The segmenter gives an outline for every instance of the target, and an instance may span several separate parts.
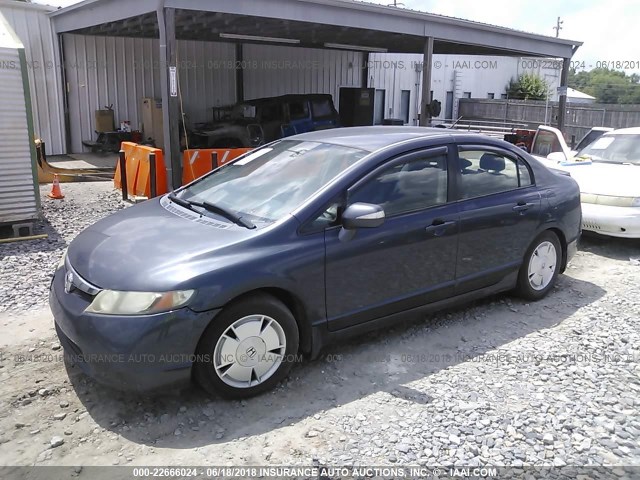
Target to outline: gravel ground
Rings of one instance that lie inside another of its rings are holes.
[[[109,183],[63,186],[67,198],[60,203],[45,202],[50,241],[2,246],[2,309],[11,311],[0,316],[3,333],[0,351],[0,465],[282,465],[319,463],[329,465],[509,465],[581,466],[586,465],[640,465],[640,265],[631,259],[640,255],[640,242],[585,237],[580,251],[552,293],[541,302],[527,303],[509,296],[498,296],[329,348],[319,360],[296,365],[288,380],[274,391],[240,403],[208,398],[197,388],[162,396],[135,396],[104,388],[62,361],[47,309],[37,309],[45,303],[50,274],[65,244],[86,225],[121,206]],[[27,289],[17,289],[27,278]]]
[[[23,311],[37,309],[46,306],[50,281],[54,270],[64,250],[72,239],[85,228],[111,213],[125,206],[118,191],[114,191],[112,182],[92,182],[88,183],[61,183],[65,199],[61,200],[51,200],[46,195],[50,190],[50,185],[40,186],[42,207],[45,220],[36,223],[33,234],[48,234],[48,239],[18,242],[0,245],[0,311]]]

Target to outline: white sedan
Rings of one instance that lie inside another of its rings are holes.
[[[614,237],[640,238],[640,127],[614,130],[606,133],[577,152],[572,152],[568,147],[561,132],[553,127],[540,126],[533,141],[532,154],[545,163],[549,167],[568,171],[580,186],[583,217],[582,229]]]

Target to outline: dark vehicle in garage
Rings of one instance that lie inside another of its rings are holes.
[[[190,147],[195,148],[252,148],[282,138],[297,134],[339,127],[339,116],[333,104],[332,96],[327,94],[291,94],[287,95],[250,100],[234,106],[214,109],[214,119],[212,123],[201,125],[190,134]]]
[[[579,187],[568,174],[551,170],[513,144],[479,135],[416,127],[361,127],[309,133],[279,140],[251,152],[168,195],[126,209],[97,222],[73,240],[54,277],[49,298],[58,335],[65,350],[84,371],[101,382],[125,389],[144,390],[184,383],[194,378],[206,391],[230,397],[245,397],[270,389],[285,377],[300,352],[313,358],[328,343],[409,317],[499,292],[514,290],[526,299],[539,300],[551,290],[577,248],[581,219]],[[125,361],[90,361],[96,357],[109,359],[112,354]]]

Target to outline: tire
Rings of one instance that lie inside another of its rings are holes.
[[[561,268],[562,256],[562,249],[557,235],[551,231],[545,231],[536,238],[527,251],[522,265],[519,272],[517,284],[515,292],[520,297],[531,300],[538,300],[544,298],[554,286]]]
[[[194,366],[194,376],[199,385],[210,394],[237,399],[250,397],[269,390],[286,377],[295,362],[297,356],[299,343],[299,333],[297,324],[291,312],[282,302],[267,294],[258,294],[241,299],[227,306],[209,325],[200,340],[197,350],[197,361]]]

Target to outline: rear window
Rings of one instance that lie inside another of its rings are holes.
[[[315,118],[320,117],[328,117],[334,115],[334,111],[332,103],[329,99],[317,99],[311,101],[313,115]]]

